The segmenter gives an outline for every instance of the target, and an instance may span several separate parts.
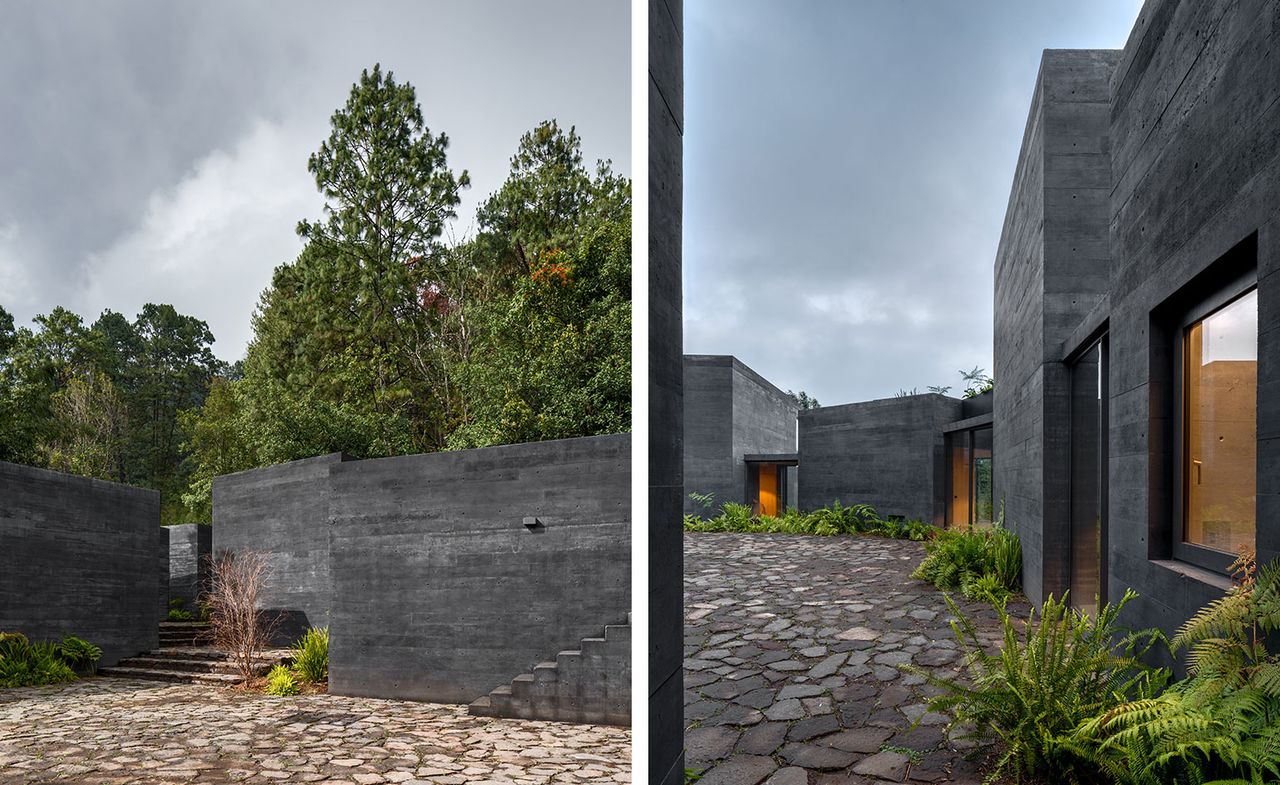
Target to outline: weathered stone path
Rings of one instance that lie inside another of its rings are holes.
[[[685,706],[687,767],[706,770],[698,785],[814,785],[830,783],[933,782],[982,783],[982,765],[945,740],[947,718],[927,711],[924,702],[931,689],[920,677],[903,673],[898,666],[905,663],[955,673],[960,655],[948,624],[949,614],[941,593],[909,575],[923,557],[922,544],[881,538],[685,533]],[[980,633],[994,643],[998,632],[992,609],[957,598],[965,612],[980,615]],[[1011,612],[1026,617],[1026,602],[1009,605]]]
[[[279,698],[212,688],[124,679],[97,678],[54,687],[0,690],[0,783],[90,783],[100,785],[175,783],[327,783],[331,785],[528,783],[629,783],[630,735],[627,729],[471,717],[465,707],[320,695]]]

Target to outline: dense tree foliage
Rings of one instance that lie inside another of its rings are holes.
[[[519,139],[507,180],[478,208],[474,238],[441,240],[470,178],[449,168],[447,136],[427,128],[413,88],[376,67],[363,73],[307,166],[326,202],[321,217],[298,223],[305,247],[297,259],[278,266],[252,317],[254,335],[244,359],[230,366],[214,359],[207,325],[166,305],[147,305],[133,322],[108,310],[87,328],[80,317],[60,307],[21,328],[0,308],[0,458],[156,488],[162,492],[165,522],[209,519],[212,479],[219,474],[336,451],[370,457],[624,431],[630,422],[630,184],[605,162],[586,168],[576,130],[545,121]]]
[[[133,322],[109,310],[88,328],[79,316],[61,307],[33,319],[34,327],[8,328],[12,318],[1,319],[0,364],[0,459],[33,464],[103,479],[135,484],[161,490],[165,522],[181,520],[184,514],[179,496],[189,480],[178,413],[202,405],[217,365],[211,351],[212,336],[205,322],[176,312],[171,306],[147,304]]]

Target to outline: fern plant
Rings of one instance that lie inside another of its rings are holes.
[[[965,616],[949,595],[944,596],[954,618],[950,625],[964,654],[961,677],[949,677],[910,665],[906,668],[939,690],[928,702],[933,711],[953,714],[952,730],[983,743],[1002,742],[1002,752],[988,778],[991,783],[1009,773],[1017,780],[1028,778],[1057,783],[1098,782],[1098,766],[1072,744],[1072,733],[1083,720],[1102,714],[1126,700],[1154,696],[1167,680],[1168,672],[1145,664],[1139,659],[1164,636],[1158,631],[1131,632],[1119,626],[1118,617],[1124,606],[1136,596],[1131,590],[1118,604],[1105,604],[1094,617],[1073,610],[1065,597],[1058,601],[1051,596],[1023,626],[1011,618],[1002,602],[994,602],[1003,634],[1001,650],[993,654],[984,648],[973,622]]]
[[[328,675],[329,653],[329,629],[325,628],[308,628],[304,635],[293,646],[293,667],[304,681],[315,683],[326,682]]]
[[[1235,583],[1225,596],[1209,603],[1181,627],[1170,648],[1188,651],[1188,678],[1156,697],[1126,703],[1081,723],[1075,738],[1081,749],[1091,756],[1118,782],[1135,784],[1220,782],[1260,783],[1280,781],[1280,656],[1267,651],[1266,637],[1280,626],[1280,562],[1258,568],[1253,554],[1246,552],[1232,565]]]

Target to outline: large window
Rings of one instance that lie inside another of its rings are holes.
[[[1221,296],[1189,315],[1180,330],[1178,440],[1177,485],[1180,489],[1179,512],[1182,536],[1174,538],[1177,557],[1220,569],[1243,548],[1252,549],[1255,544],[1256,516],[1257,374],[1258,310],[1256,287],[1242,294]]]
[[[994,518],[994,505],[992,481],[992,428],[988,426],[969,430],[958,431],[947,434],[948,477],[948,489],[949,501],[946,511],[946,526],[956,528],[986,527],[992,525]]]

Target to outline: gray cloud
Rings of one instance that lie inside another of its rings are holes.
[[[133,316],[147,300],[166,302],[210,322],[221,358],[236,359],[250,336],[249,315],[274,266],[297,254],[296,221],[318,216],[320,203],[305,160],[327,134],[329,114],[343,103],[360,70],[378,62],[415,86],[431,131],[449,134],[451,166],[471,171],[473,184],[459,210],[455,234],[469,232],[476,204],[500,185],[520,134],[547,118],[578,126],[587,159],[612,158],[616,169],[630,175],[630,10],[626,2],[586,0],[542,2],[383,2],[47,3],[20,0],[0,6],[0,11],[0,188],[0,302],[22,322],[62,304],[91,319],[107,307]]]
[[[829,404],[874,398],[933,384],[960,385],[959,368],[991,367],[993,260],[1042,48],[1120,48],[1140,8],[1139,0],[1026,3],[895,0],[768,2],[761,0],[686,0],[685,249],[685,348],[692,353],[732,353],[784,388],[804,389]]]

